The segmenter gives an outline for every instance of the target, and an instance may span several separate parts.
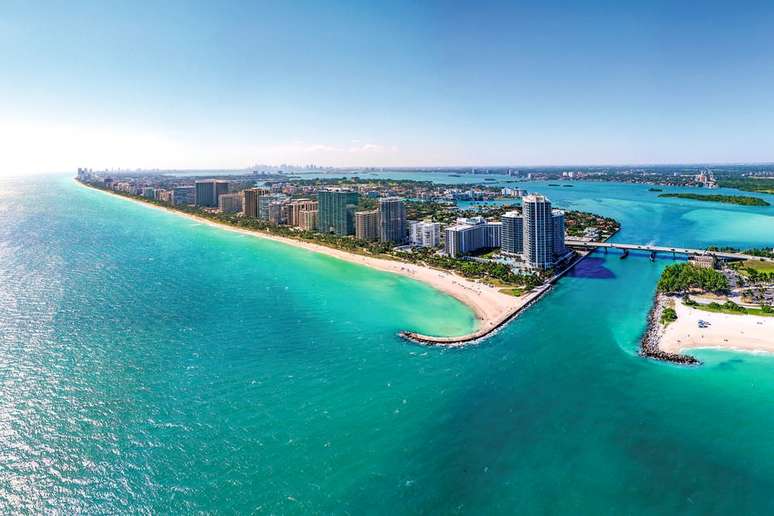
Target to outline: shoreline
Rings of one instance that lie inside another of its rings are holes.
[[[640,348],[639,355],[647,358],[684,365],[701,365],[701,361],[692,356],[673,351],[665,351],[661,346],[664,334],[667,328],[660,321],[663,310],[666,306],[668,297],[660,293],[655,293],[651,308],[648,314],[645,333],[640,343]]]
[[[385,272],[396,274],[421,282],[443,293],[453,297],[471,309],[476,319],[477,325],[473,332],[458,336],[429,336],[403,330],[399,335],[415,342],[451,347],[462,346],[489,336],[508,322],[524,309],[529,307],[549,290],[556,277],[533,291],[518,297],[502,293],[496,288],[458,275],[452,272],[409,263],[401,261],[360,255],[321,245],[253,230],[239,228],[187,213],[169,207],[161,206],[92,186],[74,179],[75,183],[83,187],[99,191],[140,205],[165,211],[199,223],[240,234],[273,241]],[[582,255],[561,273],[565,272],[587,255]]]
[[[745,314],[728,314],[698,310],[686,305],[677,296],[668,296],[658,293],[655,298],[649,315],[646,333],[642,341],[641,355],[652,358],[684,364],[702,364],[698,359],[684,353],[687,349],[713,349],[725,351],[752,353],[774,353],[774,318]],[[673,303],[678,319],[665,326],[660,323],[660,314],[668,301]],[[700,320],[710,323],[703,328],[698,325]]]

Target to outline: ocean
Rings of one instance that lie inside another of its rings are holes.
[[[770,514],[774,509],[774,356],[703,350],[694,353],[706,364],[689,368],[642,359],[636,354],[657,278],[672,258],[595,253],[566,277],[544,299],[482,345],[450,350],[421,347],[399,339],[398,330],[458,335],[475,327],[473,313],[458,301],[417,282],[279,244],[221,230],[78,186],[67,176],[3,179],[0,183],[0,512],[161,512],[465,514]],[[575,182],[571,188],[526,181],[517,186],[548,195],[557,207],[590,211],[620,220],[619,241],[702,247],[711,245],[774,246],[774,209],[659,198],[645,185]],[[422,175],[446,183],[471,179]]]

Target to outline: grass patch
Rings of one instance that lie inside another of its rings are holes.
[[[746,260],[741,263],[741,269],[750,268],[755,270],[759,272],[769,273],[774,271],[774,262],[769,262],[757,260]]]
[[[712,303],[708,305],[701,304],[691,305],[692,307],[702,311],[708,312],[719,313],[734,315],[751,315],[767,317],[774,317],[774,309],[769,308],[769,310],[756,308],[747,308],[737,305],[733,308],[728,302],[722,305],[716,303]]]
[[[516,297],[520,297],[524,294],[526,290],[522,288],[516,287],[512,287],[508,288],[503,288],[499,289],[499,292]]]

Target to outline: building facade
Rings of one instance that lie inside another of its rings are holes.
[[[436,247],[440,245],[441,235],[441,224],[436,222],[414,221],[409,224],[410,231],[409,232],[411,245],[414,245],[424,247]]]
[[[305,210],[300,212],[299,216],[298,227],[303,230],[310,231],[317,231],[317,224],[318,210]]]
[[[302,211],[316,211],[318,208],[318,202],[310,199],[297,199],[290,202],[288,208],[288,225],[296,227],[300,227],[300,215]]]
[[[403,243],[406,237],[406,223],[405,206],[402,199],[395,197],[380,198],[378,211],[379,215],[379,240],[383,242],[390,242],[398,244]]]
[[[273,224],[278,225],[282,225],[287,223],[287,218],[288,208],[287,204],[283,201],[276,201],[276,200],[269,203],[268,208],[268,221]]]
[[[355,212],[355,236],[359,239],[369,241],[376,241],[379,237],[379,210],[373,210],[371,211],[363,211]]]
[[[195,186],[179,186],[174,188],[173,189],[173,201],[176,206],[185,205],[191,205],[195,204]]]
[[[228,181],[211,179],[209,180],[203,180],[195,181],[195,203],[197,206],[208,207],[218,207],[218,199],[221,194],[225,194],[229,192],[229,185]]]
[[[317,223],[319,231],[326,233],[334,233],[341,236],[354,234],[354,212],[357,205],[359,196],[357,192],[345,190],[326,190],[318,192],[318,218]]]
[[[456,224],[445,229],[445,235],[444,250],[446,254],[452,257],[459,257],[476,251],[480,249],[501,247],[502,238],[502,222],[488,222],[481,217],[473,217],[466,219],[458,219]]]
[[[546,197],[537,195],[524,196],[522,204],[523,212],[523,254],[524,260],[529,267],[544,270],[552,267],[554,263],[553,222],[551,203]]]
[[[512,211],[504,214],[501,219],[502,225],[502,252],[509,254],[523,254],[523,218],[520,212]]]
[[[567,254],[568,250],[565,245],[565,215],[563,211],[554,209],[552,213],[553,249],[554,259],[562,257]]]
[[[218,208],[225,213],[236,213],[242,211],[243,199],[243,192],[237,192],[235,193],[221,194],[218,198]]]

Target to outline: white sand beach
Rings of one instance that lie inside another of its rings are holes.
[[[709,312],[688,307],[678,299],[674,299],[678,319],[667,326],[660,338],[659,348],[665,352],[676,353],[693,348],[718,348],[756,352],[774,352],[774,317],[768,317],[742,314],[738,315]],[[708,321],[709,327],[699,328],[699,320]]]
[[[471,336],[481,337],[498,327],[518,310],[543,293],[549,287],[545,286],[518,297],[502,293],[498,289],[479,282],[464,278],[451,272],[398,261],[360,255],[316,244],[275,235],[268,233],[243,229],[219,223],[200,217],[116,194],[111,195],[150,208],[164,210],[200,223],[241,234],[269,240],[326,255],[352,263],[369,267],[382,271],[401,275],[427,284],[461,301],[472,309],[478,321],[478,328],[473,334],[456,338],[439,338],[436,344],[450,346],[464,344],[458,340],[469,341]],[[108,194],[112,193],[96,188],[91,188]],[[76,180],[76,183],[86,188],[90,188]]]

